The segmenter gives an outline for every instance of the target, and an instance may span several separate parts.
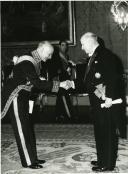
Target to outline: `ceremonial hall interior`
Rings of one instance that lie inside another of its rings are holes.
[[[119,138],[116,166],[111,173],[128,173],[128,1],[117,2],[115,1],[2,1],[1,4],[1,93],[7,81],[13,77],[14,60],[15,56],[19,57],[23,55],[28,55],[31,51],[35,50],[41,41],[48,41],[53,45],[54,49],[53,57],[46,62],[41,62],[41,75],[46,81],[51,81],[59,78],[54,76],[56,68],[55,54],[58,50],[60,42],[66,41],[68,46],[68,53],[69,58],[73,64],[71,68],[71,80],[75,80],[78,79],[83,80],[87,67],[87,61],[88,57],[82,49],[80,39],[83,34],[87,32],[91,32],[94,33],[102,39],[98,41],[104,43],[106,48],[112,51],[119,59],[123,68],[123,73],[125,106],[126,128],[126,138]],[[56,109],[57,93],[51,92],[40,92],[38,95],[34,96],[34,101],[32,104],[32,110],[29,116],[34,124],[34,128],[36,139],[37,154],[40,159],[46,160],[41,169],[36,170],[22,167],[13,129],[12,128],[9,112],[6,115],[1,121],[1,173],[4,174],[43,174],[55,174],[59,173],[68,174],[95,173],[92,169],[91,161],[97,160],[96,145],[94,134],[93,117],[93,112],[88,93],[81,87],[77,90],[69,90],[68,94],[71,103],[72,113],[70,116],[67,106],[66,99],[62,97],[63,106],[59,103],[61,113],[57,117]],[[123,15],[121,16],[116,10],[122,10]],[[120,20],[117,19],[119,16]]]

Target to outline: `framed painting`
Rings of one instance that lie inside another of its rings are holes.
[[[74,3],[75,2],[63,1],[2,1],[1,4],[1,35],[2,47],[29,46],[33,46],[40,42],[40,41],[47,40],[51,42],[53,44],[58,44],[60,39],[61,40],[66,40],[69,44],[70,45],[76,45],[75,28]]]

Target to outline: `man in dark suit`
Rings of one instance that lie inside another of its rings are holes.
[[[123,129],[125,130],[126,126],[125,117],[121,112],[124,105],[123,97],[122,92],[121,85],[123,78],[122,73],[120,73],[119,68],[120,64],[117,64],[116,56],[107,49],[99,44],[96,35],[90,32],[84,34],[81,38],[82,49],[86,52],[90,58],[88,64],[85,74],[84,83],[77,80],[75,82],[75,88],[79,88],[81,84],[84,85],[87,93],[88,92],[93,113],[94,131],[95,139],[96,143],[97,157],[97,161],[92,161],[91,164],[95,166],[91,167],[93,171],[101,172],[106,171],[111,171],[115,169],[116,163],[118,147],[118,136],[125,137]],[[121,98],[123,102],[119,104],[112,105],[112,101]],[[105,108],[101,108],[101,103],[105,103]]]
[[[18,148],[21,161],[23,167],[28,167],[33,169],[37,169],[42,168],[42,164],[46,161],[44,160],[39,160],[37,157],[36,145],[35,136],[34,132],[33,127],[31,124],[31,119],[29,113],[29,103],[31,96],[31,92],[41,93],[48,92],[53,92],[57,93],[60,87],[67,89],[68,89],[66,82],[52,81],[47,81],[43,78],[42,80],[40,77],[40,65],[41,61],[46,61],[51,58],[54,50],[52,45],[49,42],[45,41],[44,42],[40,42],[36,50],[33,51],[28,55],[17,57],[14,68],[13,69],[13,78],[8,79],[2,90],[2,118],[6,115],[9,110],[10,112],[10,117],[15,136]]]

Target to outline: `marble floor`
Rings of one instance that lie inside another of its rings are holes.
[[[95,143],[93,133],[93,126],[88,124],[67,124],[69,125],[63,124],[41,124],[35,125],[35,130],[36,134],[37,144],[38,157],[41,159],[45,159],[47,162],[44,164],[42,169],[34,170],[22,167],[20,161],[14,136],[13,132],[9,124],[3,124],[1,127],[1,173],[4,174],[56,174],[60,173],[65,174],[75,174],[92,173],[90,161],[96,159]],[[119,142],[119,149],[118,153],[117,166],[112,173],[128,173],[128,140],[120,139]]]

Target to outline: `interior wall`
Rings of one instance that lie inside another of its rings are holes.
[[[76,34],[76,46],[72,46],[69,48],[69,52],[70,58],[76,62],[77,62],[82,59],[81,58],[85,57],[84,53],[81,49],[80,38],[82,34],[89,31],[93,32],[100,36],[105,42],[106,47],[109,48],[115,53],[119,56],[123,63],[125,69],[127,69],[128,67],[127,58],[128,60],[128,43],[127,45],[128,39],[127,41],[128,30],[122,31],[113,20],[112,15],[110,12],[110,9],[112,2],[104,1],[75,1],[75,14]],[[14,48],[2,48],[2,60],[7,63],[9,59],[10,59],[15,55],[23,54],[27,54],[27,52],[36,48],[29,48],[25,47],[27,48],[20,48],[22,47]]]
[[[77,62],[80,58],[85,56],[83,52],[82,50],[81,52],[80,38],[82,34],[89,31],[93,32],[102,38],[105,42],[106,47],[112,50],[118,56],[119,56],[123,63],[125,69],[128,68],[128,61],[127,63],[128,57],[128,43],[127,45],[128,39],[127,41],[128,33],[128,28],[124,31],[122,31],[114,21],[111,14],[110,9],[113,2],[103,1],[77,1],[76,3],[75,1],[75,5],[76,25],[76,41],[77,45],[75,47],[71,47],[70,50],[70,54],[71,58]]]
[[[127,70],[127,75],[128,73],[128,28],[124,31],[122,31],[114,21],[112,17],[112,15],[110,11],[111,5],[114,2],[104,1],[75,1],[75,16],[76,36],[76,46],[71,46],[69,49],[69,54],[70,58],[76,62],[77,62],[86,56],[85,55],[84,53],[81,49],[80,38],[82,34],[89,31],[93,32],[101,37],[105,42],[106,47],[112,50],[112,51],[119,56],[123,63],[125,70]],[[2,63],[9,63],[9,60],[15,55],[20,55],[26,54],[30,51],[36,48],[36,46],[34,47],[27,47],[26,45],[26,48],[19,47],[13,48],[3,48],[1,49],[1,53]],[[128,87],[127,89],[127,95],[128,93]]]

